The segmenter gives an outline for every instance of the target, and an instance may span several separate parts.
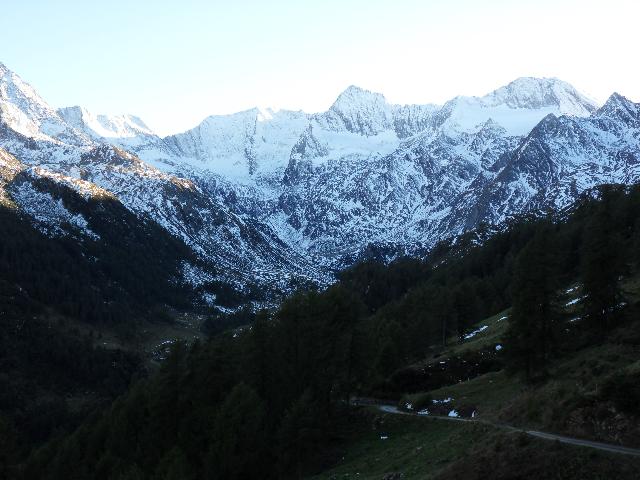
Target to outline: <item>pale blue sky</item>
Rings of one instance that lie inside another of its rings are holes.
[[[242,110],[256,105],[317,111],[326,109],[344,87],[353,84],[384,93],[390,101],[401,103],[442,102],[457,94],[483,94],[519,76],[557,76],[602,101],[614,90],[640,101],[640,73],[637,57],[637,26],[640,10],[637,0],[527,0],[519,1],[423,0],[225,1],[148,1],[12,0],[0,2],[0,60],[28,81],[55,107],[80,104],[97,113],[132,113],[140,116],[152,127],[164,134],[192,127],[208,115]]]

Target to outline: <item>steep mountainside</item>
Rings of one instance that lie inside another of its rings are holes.
[[[0,99],[20,114],[0,116],[0,145],[16,157],[3,153],[3,169],[9,176],[21,164],[26,173],[78,188],[103,192],[119,202],[142,223],[151,220],[189,246],[195,255],[197,266],[192,262],[184,266],[183,281],[194,287],[225,294],[206,294],[206,301],[224,307],[233,306],[248,299],[266,301],[279,293],[290,289],[299,281],[325,281],[327,274],[318,270],[296,252],[292,252],[265,224],[248,217],[241,218],[215,196],[205,192],[191,180],[158,170],[125,150],[161,140],[150,132],[139,119],[128,116],[113,118],[94,116],[80,108],[62,109],[58,112],[51,108],[14,74],[2,67],[4,71]],[[47,217],[51,235],[62,222],[69,221],[69,216],[55,209],[36,193],[24,190],[8,196],[3,189],[3,203],[12,202],[23,212],[29,213],[36,223]],[[42,127],[57,122],[65,127],[41,133]],[[29,130],[15,119],[31,118]]]
[[[16,289],[33,302],[92,323],[114,322],[146,316],[151,308],[163,305],[186,306],[188,300],[197,302],[196,291],[183,280],[185,266],[198,264],[197,258],[185,244],[154,222],[140,219],[124,207],[115,196],[91,183],[59,174],[37,167],[28,167],[0,148],[0,213],[3,227],[0,236],[0,282],[7,288]]]

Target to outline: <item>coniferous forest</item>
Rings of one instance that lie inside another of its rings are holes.
[[[290,296],[276,309],[257,312],[246,326],[211,332],[208,338],[191,343],[177,342],[157,368],[148,369],[138,353],[102,348],[81,329],[52,325],[53,311],[85,324],[97,321],[118,324],[132,320],[136,311],[153,311],[154,293],[127,296],[117,311],[93,302],[89,288],[110,288],[93,270],[86,269],[67,245],[46,240],[6,213],[3,222],[12,232],[2,236],[0,247],[3,274],[0,397],[0,468],[3,478],[38,479],[190,479],[301,478],[322,472],[336,462],[335,451],[345,438],[344,425],[358,424],[357,409],[351,405],[353,397],[370,397],[392,401],[503,370],[531,393],[561,376],[555,366],[600,344],[623,344],[636,353],[640,347],[639,306],[623,287],[640,273],[640,187],[604,186],[557,217],[517,219],[499,232],[476,230],[454,244],[442,243],[424,259],[402,258],[387,264],[367,260],[341,273],[338,283],[324,290],[303,290]],[[449,371],[430,372],[416,366],[458,344],[478,321],[510,309],[502,348],[463,353]],[[583,407],[590,402],[612,405],[633,424],[640,417],[640,377],[637,369],[621,369],[605,376],[594,396],[572,399]],[[581,285],[580,322],[570,318],[559,296],[571,285]],[[67,399],[90,391],[92,400],[76,410]],[[28,270],[35,264],[52,264],[52,269]],[[72,297],[82,299],[74,309],[67,306]],[[616,472],[617,465],[593,474]],[[20,272],[15,265],[31,258]],[[61,292],[47,298],[43,292]]]

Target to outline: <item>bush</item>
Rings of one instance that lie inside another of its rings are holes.
[[[640,374],[636,374],[631,375],[625,374],[617,374],[609,378],[603,386],[601,397],[606,400],[612,401],[618,409],[626,413],[636,414],[640,414]]]

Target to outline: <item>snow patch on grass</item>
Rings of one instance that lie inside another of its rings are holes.
[[[485,324],[485,326],[481,326],[481,327],[463,336],[463,339],[466,340],[473,338],[473,337],[489,328]]]
[[[565,304],[565,307],[569,306],[574,305],[580,302],[586,298],[586,296],[581,296],[583,297],[579,297],[570,301]]]

